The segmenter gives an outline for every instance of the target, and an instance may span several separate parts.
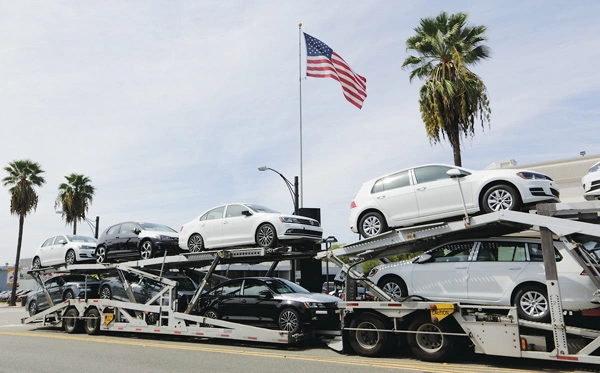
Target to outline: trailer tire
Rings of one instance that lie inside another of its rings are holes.
[[[94,335],[99,333],[100,327],[100,315],[99,311],[95,308],[91,308],[86,311],[84,315],[85,319],[84,322],[84,326],[85,332],[89,335]]]
[[[409,325],[409,331],[416,332],[407,334],[407,341],[410,348],[414,355],[423,360],[437,362],[445,360],[452,353],[453,343],[451,336],[440,334],[423,334],[418,332],[439,333],[448,332],[448,328],[442,323],[433,323],[429,316],[419,316]]]
[[[349,335],[349,339],[350,345],[355,352],[362,356],[372,357],[381,355],[386,352],[390,344],[388,341],[389,337],[388,332],[385,332],[386,326],[385,322],[379,317],[371,313],[364,313],[351,323],[351,328],[364,329],[369,329],[367,330],[350,330]]]
[[[62,318],[62,326],[65,331],[70,334],[80,333],[82,328],[82,323],[79,317],[79,313],[76,308],[70,307],[72,308],[67,309]]]

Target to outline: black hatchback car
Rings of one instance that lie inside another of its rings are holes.
[[[49,293],[54,305],[68,299],[81,298],[98,298],[98,292],[100,281],[92,276],[80,275],[64,275],[62,276],[55,276],[45,281],[45,286]],[[42,289],[28,293],[27,300],[25,306],[31,316],[50,307]]]
[[[248,324],[258,324],[265,327],[272,327],[295,334],[310,329],[339,329],[340,323],[337,303],[340,299],[331,295],[319,293],[312,293],[298,285],[285,279],[269,277],[250,277],[230,280],[212,289],[200,299],[200,314],[206,317],[215,318]]]
[[[109,227],[103,232],[98,241],[95,253],[97,263],[106,263],[120,258],[147,259],[154,257],[165,252],[175,254],[180,252],[178,241],[179,233],[173,229],[165,225],[152,223],[136,222],[124,222]]]

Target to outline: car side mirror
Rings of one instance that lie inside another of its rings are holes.
[[[262,298],[268,299],[273,298],[273,294],[268,290],[263,290],[259,292],[259,297]]]
[[[413,262],[417,264],[422,264],[432,262],[435,260],[430,254],[422,254]]]
[[[142,231],[138,228],[135,228],[133,231],[134,234],[139,235],[139,233]]]
[[[247,216],[252,216],[252,213],[248,210],[243,210],[241,213],[242,215]]]
[[[449,177],[455,179],[464,177],[470,174],[462,170],[455,168],[452,169],[448,170],[446,173]]]

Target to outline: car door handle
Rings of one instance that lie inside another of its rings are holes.
[[[383,199],[387,196],[384,195],[382,196],[378,196],[377,199]]]
[[[243,300],[242,298],[241,303],[245,304],[247,302],[244,298]]]
[[[224,221],[223,224],[228,224],[228,221]]]
[[[458,266],[454,268],[458,269],[466,269],[469,267],[465,266]]]
[[[519,270],[522,268],[520,267],[509,267],[509,270]]]
[[[420,187],[422,188],[418,188],[415,190],[419,191],[423,191],[427,189],[426,187]]]

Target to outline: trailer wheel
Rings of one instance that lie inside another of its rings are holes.
[[[409,331],[414,332],[407,335],[408,344],[414,355],[423,360],[428,361],[442,361],[448,357],[452,349],[452,342],[450,337],[441,333],[448,331],[444,324],[440,323],[433,323],[429,316],[417,317],[409,326]]]
[[[78,317],[79,317],[79,313],[76,308],[69,308],[64,314],[62,318],[62,326],[65,331],[69,334],[79,333],[82,328],[82,324]]]
[[[379,317],[370,313],[365,313],[361,315],[351,323],[351,328],[362,329],[360,330],[350,330],[349,335],[349,341],[352,348],[360,355],[370,357],[378,356],[384,353],[387,349],[389,345],[388,340],[389,337],[388,332],[385,332],[386,326],[383,320]]]
[[[99,311],[95,308],[91,308],[86,311],[84,315],[85,319],[84,326],[85,332],[90,335],[94,335],[99,333],[100,327],[100,315]]]

